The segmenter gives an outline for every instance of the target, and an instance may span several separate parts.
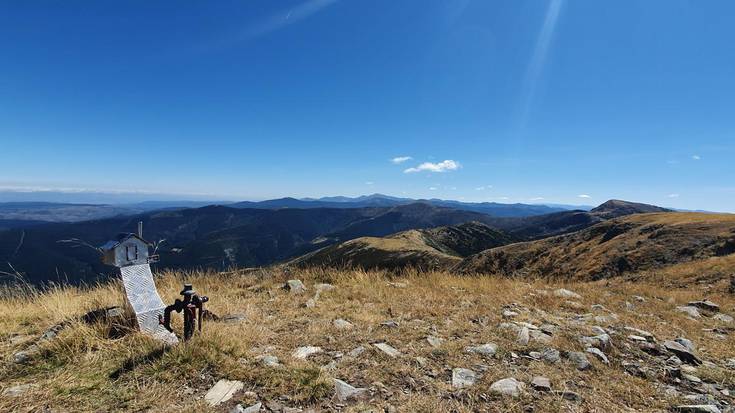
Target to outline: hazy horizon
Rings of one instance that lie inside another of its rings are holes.
[[[349,2],[334,0],[251,1],[182,5],[177,2],[11,2],[0,5],[0,53],[7,57],[0,69],[0,149],[4,155],[0,168],[0,190],[34,197],[53,192],[80,194],[109,193],[132,199],[262,200],[290,196],[297,198],[380,193],[401,197],[450,199],[471,202],[596,205],[613,198],[683,209],[735,212],[735,120],[732,110],[735,93],[735,50],[730,44],[735,32],[730,20],[735,4],[724,1],[697,3],[667,1],[591,3],[560,0],[504,2],[462,1]]]

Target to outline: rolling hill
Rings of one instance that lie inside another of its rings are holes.
[[[342,243],[323,248],[294,260],[290,264],[297,266],[357,267],[367,269],[396,269],[410,267],[426,270],[446,268],[458,263],[462,257],[497,246],[514,242],[513,238],[480,222],[470,222],[458,225],[406,231],[384,237],[361,237]]]
[[[664,213],[634,214],[605,221],[579,231],[554,237],[493,248],[468,257],[453,269],[464,274],[489,273],[515,277],[520,276],[565,279],[594,280],[653,270],[679,264],[735,253],[735,215],[698,213],[670,212]]]

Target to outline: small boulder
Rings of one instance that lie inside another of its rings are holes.
[[[605,354],[599,349],[595,347],[588,347],[585,351],[593,355],[601,361],[606,364],[609,364],[609,360]]]
[[[715,405],[680,405],[675,408],[675,411],[681,413],[721,413],[721,410]]]
[[[701,315],[697,307],[691,306],[677,306],[676,309],[678,311],[687,314],[689,317],[697,319],[697,318],[701,318]]]
[[[346,320],[342,319],[337,319],[333,320],[333,326],[336,328],[341,330],[350,329],[353,327],[353,324]]]
[[[531,383],[531,387],[536,390],[542,392],[546,392],[551,391],[551,386],[550,381],[548,378],[541,376],[537,376],[532,379]]]
[[[490,357],[496,354],[497,349],[497,345],[493,343],[488,343],[477,346],[470,346],[465,348],[466,352],[479,354]]]
[[[580,352],[569,352],[565,354],[567,359],[574,364],[577,369],[581,371],[590,369],[592,366],[584,353]]]
[[[431,347],[436,348],[440,348],[444,341],[442,338],[434,336],[427,336],[427,341]]]
[[[555,349],[551,348],[547,348],[541,351],[541,357],[545,362],[550,363],[558,363],[561,359],[561,355],[559,351]]]
[[[719,305],[715,304],[715,303],[708,300],[701,300],[699,301],[692,301],[687,304],[688,306],[692,306],[703,310],[715,313],[719,312],[720,308]]]
[[[721,322],[728,324],[732,324],[735,320],[732,316],[722,313],[717,313],[719,314],[715,314],[712,318]]]
[[[280,367],[280,363],[278,358],[276,356],[270,355],[261,355],[254,358],[263,365],[269,367]]]
[[[303,346],[298,348],[292,353],[292,357],[298,359],[305,359],[311,355],[323,352],[322,348],[313,346]]]
[[[3,396],[8,397],[18,397],[22,395],[36,386],[33,384],[22,384],[6,388],[2,393]]]
[[[399,322],[398,322],[394,320],[388,320],[384,321],[379,324],[383,327],[392,328],[397,328],[400,326]]]
[[[701,364],[701,360],[691,351],[687,348],[678,342],[669,340],[663,343],[664,348],[675,355],[684,362],[687,363],[697,365]]]
[[[289,280],[284,284],[283,288],[288,291],[295,294],[301,294],[307,291],[307,289],[301,280],[294,279],[293,280]]]
[[[565,289],[562,288],[554,290],[553,294],[558,297],[570,299],[582,299],[581,295],[578,294],[572,291]]]
[[[452,370],[452,386],[455,388],[459,388],[470,387],[475,383],[476,379],[476,373],[470,369],[460,368],[456,368]]]
[[[248,407],[244,407],[240,404],[237,404],[234,408],[230,410],[230,413],[256,413],[260,412],[262,405],[263,404],[259,402],[255,404]]]
[[[523,391],[525,386],[524,383],[519,381],[514,378],[506,378],[497,381],[492,384],[489,389],[490,393],[503,396],[509,396],[515,398],[519,397]]]
[[[530,333],[528,328],[524,326],[525,327],[522,327],[518,334],[517,339],[517,343],[522,346],[527,346],[530,340]]]
[[[381,343],[377,343],[373,344],[373,345],[385,354],[393,358],[399,357],[401,355],[400,351],[399,351],[386,343],[382,342]]]
[[[368,390],[365,388],[357,388],[349,384],[344,381],[338,379],[334,379],[335,391],[336,396],[339,401],[343,402],[352,399],[357,399],[361,397],[366,395]]]
[[[223,379],[217,382],[204,396],[205,401],[211,406],[216,406],[231,399],[235,393],[243,389],[244,383],[236,380],[232,381]]]

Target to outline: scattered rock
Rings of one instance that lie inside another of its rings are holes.
[[[346,320],[342,319],[336,319],[334,320],[333,321],[333,326],[338,329],[351,329],[353,326],[353,324]]]
[[[655,341],[655,339],[654,335],[647,331],[636,328],[626,326],[624,329],[634,334],[635,335],[642,337],[646,340],[649,341]]]
[[[546,324],[542,324],[539,328],[539,330],[546,334],[550,336],[552,336],[558,332],[559,331],[559,327],[553,324],[545,323]]]
[[[464,351],[472,353],[480,354],[484,356],[494,356],[497,350],[497,345],[493,343],[487,343],[478,346],[474,346],[466,347]]]
[[[238,380],[233,381],[222,379],[217,382],[204,396],[205,401],[211,406],[216,406],[231,399],[235,393],[243,389],[244,383]]]
[[[646,300],[645,298],[639,295],[634,295],[632,296],[636,301],[641,302],[645,302]]]
[[[489,389],[490,393],[505,396],[509,396],[515,398],[520,396],[524,389],[525,385],[514,378],[506,378],[497,381],[492,384]]]
[[[580,352],[567,352],[565,355],[568,360],[572,362],[579,371],[590,369],[592,366],[584,353]]]
[[[452,370],[452,386],[455,388],[462,388],[471,386],[475,383],[476,379],[476,373],[470,369],[460,368],[456,368]]]
[[[304,307],[307,308],[315,308],[317,303],[316,299],[314,298],[310,298],[304,303]]]
[[[683,346],[688,350],[692,352],[696,351],[693,342],[685,338],[677,338],[673,341],[675,341]]]
[[[646,342],[648,341],[645,337],[632,334],[630,335],[628,335],[627,338],[632,341],[641,342]]]
[[[389,328],[398,328],[400,325],[397,321],[393,320],[387,320],[379,324],[381,325],[381,326]]]
[[[230,409],[230,413],[259,413],[262,406],[262,403],[259,402],[246,408],[244,408],[241,404],[237,404],[231,411]]]
[[[437,348],[441,347],[444,341],[443,339],[435,336],[427,336],[427,341],[432,347]]]
[[[306,292],[307,290],[305,286],[302,281],[294,279],[293,280],[289,280],[284,284],[283,288],[294,294],[300,294]]]
[[[519,315],[520,314],[516,312],[511,310],[504,310],[502,313],[503,318],[513,318]]]
[[[357,357],[363,353],[366,349],[364,346],[359,346],[355,348],[348,353],[348,356],[353,357]]]
[[[368,389],[364,388],[357,388],[352,386],[344,381],[338,379],[334,379],[335,390],[336,396],[338,400],[343,402],[352,399],[357,399],[367,394]]]
[[[36,386],[33,384],[22,384],[6,388],[1,394],[6,397],[17,397],[22,395]]]
[[[551,348],[548,348],[543,350],[541,354],[541,358],[545,361],[549,363],[558,363],[561,359],[561,355],[559,351],[555,349]]]
[[[712,317],[712,318],[721,322],[729,324],[733,323],[735,320],[732,316],[726,314],[720,313],[716,314]]]
[[[531,387],[536,390],[538,391],[545,392],[551,391],[551,386],[550,381],[548,378],[541,376],[537,376],[532,379],[531,383]]]
[[[270,355],[260,355],[255,358],[256,360],[265,366],[270,367],[280,367],[280,363],[278,358],[276,356]]]
[[[599,349],[604,350],[610,347],[610,336],[607,334],[600,334],[600,335],[589,337],[584,337],[580,338],[580,342],[585,345],[590,347],[594,347]]]
[[[675,408],[675,411],[682,413],[721,413],[721,410],[717,406],[713,405],[680,405]]]
[[[387,355],[394,358],[399,356],[401,355],[400,351],[399,351],[386,343],[375,343],[373,345]]]
[[[322,348],[313,346],[303,346],[298,348],[292,353],[292,357],[298,359],[305,359],[311,355],[319,353],[323,351]]]
[[[331,284],[325,283],[320,283],[313,286],[318,293],[324,292],[331,291],[335,289],[336,287]]]
[[[681,360],[686,363],[697,365],[701,364],[701,360],[688,349],[684,346],[678,342],[669,340],[664,342],[663,345],[665,349],[674,354]]]
[[[588,347],[585,351],[588,353],[592,354],[604,363],[609,365],[609,361],[607,357],[602,351],[595,347]]]
[[[541,343],[546,344],[550,344],[552,340],[552,339],[551,335],[549,335],[540,330],[530,330],[530,336],[532,340]]]
[[[693,318],[701,318],[701,315],[697,307],[691,306],[677,306],[676,309],[677,311],[685,313],[690,317]]]
[[[528,345],[530,339],[530,335],[529,330],[526,326],[522,327],[518,334],[517,341],[518,345],[524,346]]]
[[[555,393],[563,399],[570,401],[576,402],[580,402],[582,401],[582,397],[577,393],[572,391],[566,390],[562,391],[558,391]]]
[[[715,313],[719,312],[720,307],[716,304],[715,303],[708,300],[702,300],[698,301],[692,301],[687,304],[689,306],[695,307],[703,310]]]
[[[581,295],[578,294],[572,291],[565,289],[562,288],[554,290],[553,294],[558,297],[570,299],[582,299]]]

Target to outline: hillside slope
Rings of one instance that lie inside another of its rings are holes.
[[[638,214],[609,220],[577,232],[540,240],[513,244],[491,249],[468,257],[455,267],[456,271],[464,273],[487,273],[504,275],[593,280],[664,267],[675,264],[735,253],[735,215],[728,214],[680,213],[655,213],[651,214]]]
[[[372,269],[398,269],[410,267],[425,270],[446,268],[459,262],[462,257],[497,246],[507,244],[514,241],[512,237],[478,222],[470,222],[464,224],[427,229],[411,230],[402,232],[385,237],[362,237],[321,249],[294,260],[290,264],[300,266],[313,266],[346,267]]]

